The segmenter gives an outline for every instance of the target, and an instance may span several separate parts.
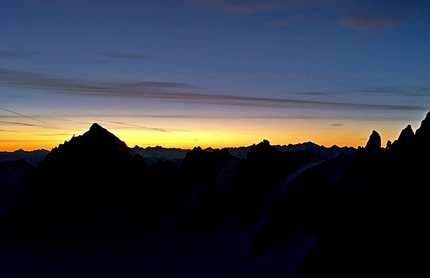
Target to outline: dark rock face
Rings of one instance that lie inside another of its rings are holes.
[[[21,193],[27,187],[29,182],[36,173],[36,167],[23,159],[18,160],[1,162],[0,163],[0,222],[5,216],[8,212],[15,204],[18,200]]]
[[[111,225],[139,217],[143,217],[154,226],[172,211],[176,217],[175,228],[188,223],[197,228],[212,229],[225,219],[238,217],[240,224],[247,225],[249,221],[253,221],[269,208],[266,203],[280,189],[279,183],[304,165],[322,160],[322,158],[307,149],[284,152],[278,151],[266,140],[250,148],[248,159],[244,160],[231,156],[227,149],[205,151],[198,147],[187,153],[180,166],[168,160],[160,160],[147,167],[143,158],[127,147],[125,143],[98,124],[93,124],[88,131],[53,149],[46,157],[31,185],[22,195],[21,199],[11,212],[10,217],[5,233],[16,234],[37,235],[63,228],[75,221],[102,226]]]
[[[333,201],[330,205],[330,213],[319,232],[319,237],[315,246],[302,261],[296,271],[294,277],[361,277],[372,273],[376,275],[391,276],[397,275],[410,276],[422,275],[429,272],[420,252],[428,248],[428,234],[430,230],[422,221],[428,217],[429,208],[428,201],[428,161],[424,159],[428,157],[428,140],[430,133],[430,124],[427,116],[414,136],[410,126],[406,127],[392,147],[380,152],[369,152],[365,149],[359,149],[350,167],[338,185],[338,189],[333,196]],[[367,144],[376,148],[377,143]]]
[[[205,151],[200,148],[201,147],[197,147],[187,153],[180,167],[181,171],[182,171],[184,176],[185,182],[193,186],[194,186],[201,182],[210,180],[215,178],[215,177],[221,169],[223,164],[227,162],[231,157],[230,153],[225,149],[217,149],[210,152]]]
[[[204,229],[213,229],[226,215],[228,208],[228,204],[223,201],[215,181],[220,172],[232,158],[231,154],[225,149],[216,149],[210,152],[203,150],[199,147],[197,147],[187,153],[180,167],[179,188],[176,189],[180,198],[181,208],[176,212],[177,217],[173,227],[175,230],[185,224]]]
[[[428,248],[428,182],[430,123],[426,117],[415,134],[410,125],[405,128],[394,143],[382,149],[380,135],[373,130],[365,147],[353,152],[336,148],[321,150],[313,144],[306,144],[296,148],[271,146],[267,139],[248,148],[248,156],[232,156],[228,150],[203,150],[198,147],[186,153],[180,165],[167,159],[158,159],[147,166],[143,158],[127,147],[125,143],[96,123],[85,133],[53,149],[46,157],[40,168],[31,175],[20,199],[6,215],[7,221],[0,220],[0,231],[4,228],[0,242],[0,256],[5,238],[48,238],[53,234],[60,243],[67,237],[81,245],[80,236],[90,242],[79,246],[84,254],[89,246],[96,246],[92,253],[108,268],[104,260],[105,250],[113,258],[111,262],[123,265],[123,254],[135,258],[134,264],[149,277],[159,277],[160,270],[171,276],[202,277],[209,268],[223,269],[211,277],[246,276],[267,277],[269,272],[277,277],[290,277],[295,268],[294,277],[365,277],[370,273],[382,276],[402,275],[407,277],[428,272],[425,257],[420,254]],[[255,264],[263,268],[257,274],[247,270]],[[80,235],[75,237],[75,223],[79,224]],[[226,257],[235,261],[225,269]],[[182,271],[178,273],[168,269],[173,266]],[[0,178],[0,195],[5,183]],[[199,264],[194,273],[188,270]],[[89,230],[95,238],[86,237]],[[19,169],[28,167],[24,165],[16,165]],[[164,150],[156,149],[164,156]]]
[[[414,137],[414,133],[412,129],[411,125],[409,125],[404,129],[403,129],[399,136],[398,141],[400,144],[407,145],[411,143],[412,143]]]
[[[398,139],[394,141],[391,147],[391,148],[401,150],[405,150],[409,148],[410,148],[413,143],[415,135],[410,124],[404,129],[402,130],[400,134]]]
[[[373,130],[365,147],[365,149],[372,151],[375,151],[380,149],[381,147],[381,138],[378,132],[374,130]]]
[[[256,218],[260,217],[263,212],[266,208],[266,200],[273,192],[278,185],[286,176],[294,171],[293,166],[293,153],[284,154],[279,152],[265,140],[256,145],[253,145],[248,153],[248,159],[241,164],[238,172],[237,199],[236,204],[240,219],[245,223]]]
[[[420,127],[415,131],[417,143],[421,143],[422,144],[430,139],[430,112],[429,112],[421,123]]]
[[[138,211],[144,192],[144,184],[139,177],[147,169],[142,157],[131,152],[125,143],[97,124],[93,124],[89,131],[80,136],[76,137],[54,149],[47,155],[41,167],[40,172],[33,184],[24,193],[21,199],[13,211],[15,222],[10,223],[5,231],[28,234],[37,234],[61,228],[73,221],[81,221],[92,223],[108,224],[123,220],[122,218],[131,216]]]

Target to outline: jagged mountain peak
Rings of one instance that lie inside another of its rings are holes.
[[[121,140],[111,132],[96,123],[93,123],[88,131],[78,136],[73,136],[70,140],[65,142],[57,147],[53,148],[51,152],[45,157],[45,162],[60,160],[84,160],[88,159],[93,160],[104,160],[104,158],[111,161],[111,157],[117,157],[113,160],[118,159],[118,156],[122,157],[126,157],[139,160],[143,160],[143,158],[137,154],[131,151],[124,141]]]
[[[109,222],[121,221],[139,210],[144,196],[141,177],[146,175],[147,168],[144,159],[130,150],[124,142],[98,124],[93,124],[87,132],[78,136],[74,136],[69,140],[55,148],[47,155],[32,183],[19,202],[14,216],[18,221],[11,224],[11,231],[19,233],[36,235],[44,232],[63,228],[73,221],[82,221],[86,223],[96,222],[106,226]]]
[[[411,125],[409,125],[403,129],[400,134],[397,140],[395,140],[390,148],[393,149],[397,150],[399,149],[406,148],[412,144],[415,136],[414,132],[412,129]]]
[[[378,132],[374,130],[373,130],[365,147],[365,149],[372,150],[377,150],[381,148],[381,138]]]
[[[97,149],[102,148],[110,147],[118,150],[121,149],[129,149],[126,144],[112,133],[98,124],[96,123],[91,125],[90,129],[83,134],[78,136],[73,136],[70,141],[66,141],[65,143],[60,145],[58,148],[66,145],[73,146],[77,146],[85,148],[89,147]]]
[[[407,125],[407,127],[402,130],[400,134],[398,139],[399,141],[410,138],[411,137],[413,137],[414,133],[412,129],[411,125]]]
[[[97,123],[93,123],[88,131],[83,134],[82,137],[90,139],[99,141],[99,143],[107,143],[120,145],[124,147],[128,148],[124,142],[122,141],[112,133],[98,124]]]
[[[93,123],[90,128],[90,130],[107,130],[105,129],[97,123]]]
[[[428,112],[424,120],[422,120],[420,127],[416,130],[415,135],[418,144],[423,144],[424,146],[430,137],[430,112]]]

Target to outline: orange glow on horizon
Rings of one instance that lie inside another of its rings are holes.
[[[126,126],[107,122],[100,124],[132,148],[137,145],[144,148],[158,146],[169,148],[191,149],[197,146],[204,148],[210,147],[215,148],[247,146],[258,143],[265,139],[273,145],[284,145],[310,142],[327,147],[335,145],[342,147],[346,146],[351,147],[365,146],[369,136],[373,130],[377,130],[382,138],[382,147],[385,147],[386,141],[396,139],[403,128],[401,124],[384,123],[374,128],[375,122],[358,124],[353,122],[342,125],[330,125],[328,121],[286,121],[270,122],[254,120],[250,121],[219,121],[215,120],[209,121],[205,120],[183,123],[174,122],[167,124],[152,123],[156,126],[163,126],[159,129],[141,128],[132,125]],[[50,150],[75,136],[81,135],[86,132],[91,124],[81,123],[76,126],[64,126],[60,133],[55,130],[45,129],[40,130],[33,127],[20,127],[12,131],[6,130],[0,130],[0,151],[14,151],[20,149],[28,151],[40,149]]]

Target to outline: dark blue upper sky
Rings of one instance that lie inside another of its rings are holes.
[[[112,128],[140,128],[143,133],[131,141],[142,144],[156,144],[157,139],[145,140],[153,133],[164,129],[160,144],[171,145],[179,140],[190,140],[190,144],[234,144],[251,143],[227,139],[235,136],[253,139],[271,132],[288,129],[290,133],[272,135],[276,143],[304,140],[309,133],[301,135],[303,126],[322,130],[309,140],[318,141],[325,129],[327,138],[320,142],[356,145],[370,132],[371,125],[390,139],[407,123],[418,125],[430,106],[430,1],[371,1],[337,0],[269,1],[221,0],[148,1],[19,0],[0,1],[0,131],[3,138],[26,134],[49,136],[67,136],[96,120]],[[17,139],[3,139],[4,144]]]

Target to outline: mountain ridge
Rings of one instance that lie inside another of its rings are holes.
[[[7,265],[1,265],[15,275],[1,277],[26,276],[25,269],[31,269],[41,277],[52,267],[51,261],[60,266],[71,266],[76,262],[65,255],[72,247],[79,253],[91,252],[87,258],[95,264],[86,264],[87,277],[105,276],[119,267],[128,276],[178,276],[193,277],[244,276],[267,277],[267,273],[284,277],[315,277],[319,276],[340,277],[363,276],[370,272],[390,274],[402,273],[406,275],[425,270],[418,251],[423,247],[429,230],[424,221],[428,213],[427,172],[430,149],[426,139],[430,138],[429,113],[415,132],[408,126],[401,131],[397,140],[383,148],[379,133],[373,129],[365,146],[355,149],[334,147],[327,148],[308,142],[297,145],[275,146],[264,140],[247,148],[204,149],[197,147],[185,152],[175,149],[183,158],[176,162],[165,157],[148,163],[148,158],[137,154],[138,147],[130,148],[116,136],[96,123],[88,131],[61,144],[48,154],[42,164],[27,179],[22,193],[16,190],[17,201],[4,203],[4,217],[0,219],[0,256],[8,257],[15,248],[23,248],[23,254],[33,250],[29,258],[17,257],[26,267],[14,271]],[[165,155],[163,147],[146,149],[158,155]],[[32,240],[22,245],[13,244],[28,237]],[[129,268],[124,265],[140,265],[139,270]],[[45,253],[46,262],[35,259]],[[55,276],[65,275],[59,266]],[[4,202],[0,183],[0,206]],[[79,274],[73,270],[68,274],[73,277]],[[60,251],[51,247],[61,245]],[[122,265],[125,255],[127,263]]]
[[[145,161],[149,164],[156,163],[159,159],[164,160],[168,159],[176,163],[178,166],[186,155],[186,153],[193,149],[167,148],[160,146],[152,146],[142,147],[135,145],[131,150],[135,153],[145,158]],[[283,145],[272,145],[278,150],[282,152],[287,152],[297,150],[311,149],[326,157],[332,156],[332,152],[345,152],[351,155],[355,152],[356,148],[347,146],[341,147],[334,145],[330,147],[326,147],[309,141],[303,143]],[[5,161],[12,161],[22,159],[26,160],[33,165],[37,165],[42,163],[47,154],[58,148],[58,146],[49,151],[43,150],[25,151],[21,149],[10,152],[5,152],[7,151],[0,152],[0,162]],[[252,146],[253,145],[248,146],[234,147],[225,147],[232,155],[241,159],[246,159],[248,153]],[[215,148],[208,147],[203,150],[210,151],[215,150]],[[69,141],[74,138],[80,136],[73,136]],[[105,129],[96,123],[101,128]],[[252,145],[258,144],[257,142]]]

